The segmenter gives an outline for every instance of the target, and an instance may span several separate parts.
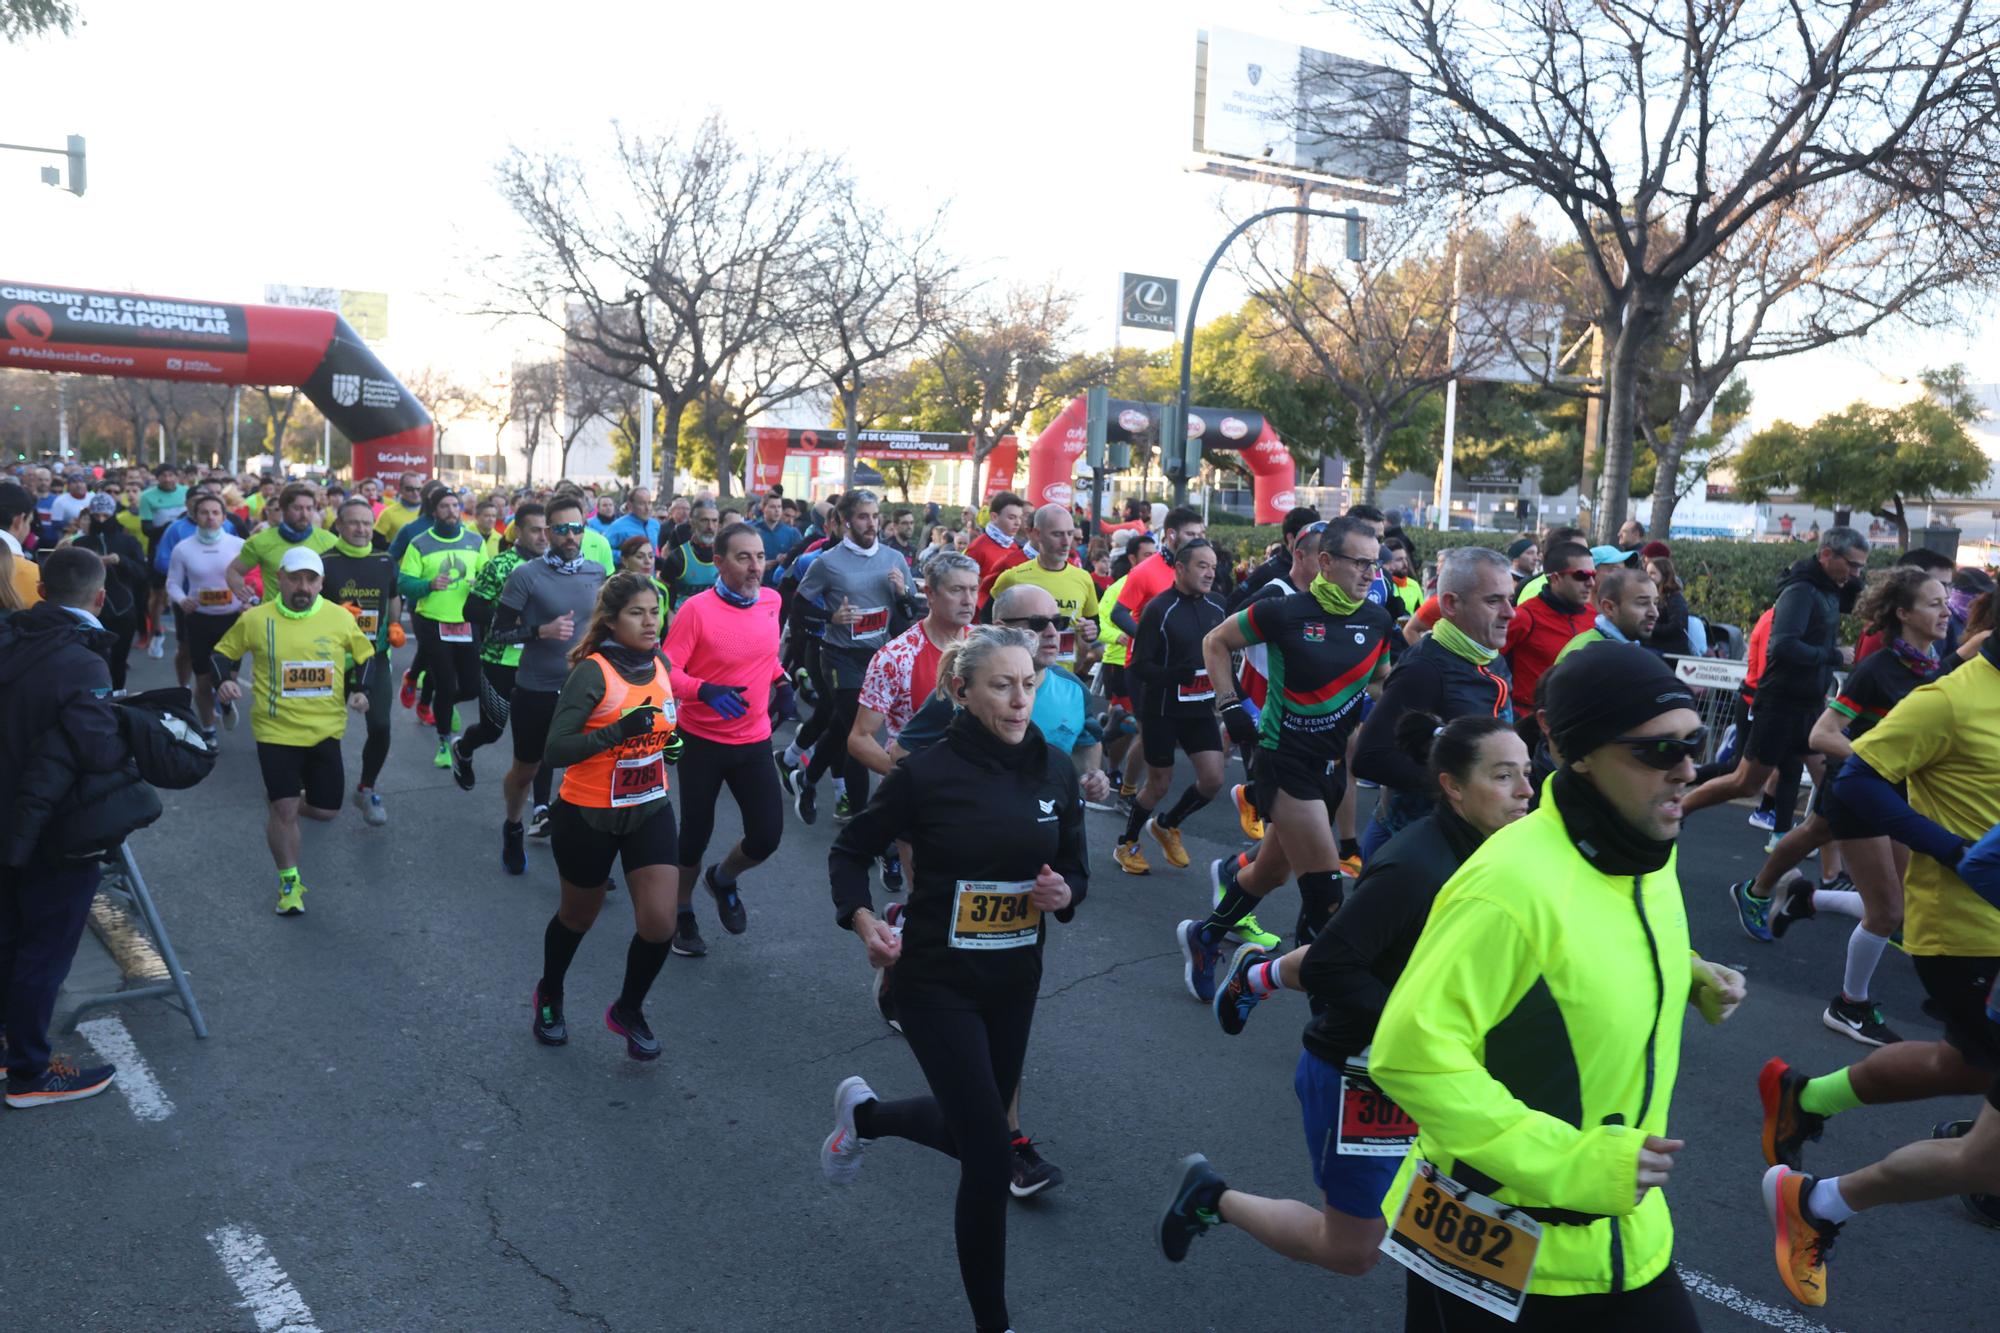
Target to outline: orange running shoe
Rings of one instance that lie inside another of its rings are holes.
[[[1774,1254],[1780,1276],[1793,1298],[1803,1305],[1816,1308],[1826,1305],[1828,1290],[1826,1262],[1841,1227],[1817,1221],[1807,1213],[1807,1198],[1817,1182],[1814,1177],[1781,1164],[1769,1168],[1763,1177],[1762,1190],[1767,1212],[1774,1227]]]
[[[1162,827],[1153,819],[1148,819],[1146,826],[1147,830],[1162,849],[1168,863],[1177,868],[1184,868],[1190,864],[1190,858],[1183,845],[1181,834],[1178,828]]]
[[[1232,789],[1232,796],[1236,806],[1240,827],[1246,838],[1252,841],[1260,841],[1265,837],[1266,829],[1265,821],[1259,816],[1249,798],[1248,790],[1245,784],[1235,784]]]

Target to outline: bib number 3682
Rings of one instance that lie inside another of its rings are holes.
[[[1451,1179],[1429,1163],[1420,1160],[1380,1248],[1386,1255],[1425,1280],[1511,1322],[1517,1321],[1526,1300],[1541,1236],[1540,1224],[1510,1205],[1501,1204]]]

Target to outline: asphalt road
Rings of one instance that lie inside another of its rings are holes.
[[[824,873],[831,818],[808,830],[790,815],[778,856],[744,881],[750,933],[729,938],[702,906],[708,958],[669,960],[648,1007],[667,1057],[638,1065],[596,1018],[616,990],[630,928],[627,899],[614,896],[571,973],[569,1046],[545,1050],[529,1038],[529,999],[556,884],[547,843],[531,841],[528,876],[505,876],[497,855],[503,746],[483,752],[479,788],[468,796],[432,765],[430,735],[402,712],[383,788],[393,822],[368,830],[353,812],[304,834],[308,916],[278,919],[249,728],[227,736],[217,772],[197,790],[167,794],[167,819],[133,840],[214,1033],[198,1042],[181,1016],[156,1001],[113,1010],[158,1089],[0,1118],[7,1181],[0,1326],[13,1330],[949,1330],[969,1327],[951,1241],[954,1164],[910,1144],[882,1143],[850,1189],[830,1188],[817,1167],[835,1082],[857,1072],[890,1097],[922,1091],[916,1064],[874,1013],[860,945],[834,929]],[[1173,925],[1204,907],[1201,862],[1238,842],[1227,803],[1200,813],[1188,829],[1195,868],[1127,878],[1108,859],[1114,816],[1091,815],[1097,876],[1074,925],[1054,929],[1024,1088],[1025,1123],[1068,1182],[1010,1217],[1010,1306],[1018,1329],[1186,1332],[1247,1326],[1399,1328],[1403,1277],[1392,1264],[1353,1280],[1287,1262],[1226,1227],[1203,1238],[1179,1268],[1159,1257],[1151,1230],[1179,1157],[1199,1148],[1241,1189],[1313,1198],[1291,1081],[1304,1005],[1273,1001],[1233,1040],[1182,989]],[[1747,971],[1752,998],[1720,1031],[1691,1018],[1673,1124],[1688,1143],[1671,1187],[1681,1262],[1709,1329],[1961,1328],[1988,1320],[1999,1239],[1947,1201],[1884,1211],[1852,1224],[1834,1258],[1832,1306],[1807,1318],[1786,1304],[1760,1203],[1755,1072],[1773,1052],[1816,1074],[1862,1054],[1818,1021],[1838,978],[1847,929],[1839,920],[1802,926],[1779,948],[1752,943],[1737,928],[1722,886],[1756,865],[1761,839],[1730,808],[1698,816],[1680,851],[1696,946]],[[1857,1166],[1971,1108],[1971,1099],[1843,1115],[1807,1161],[1816,1170]],[[1913,1038],[1932,1035],[1909,964],[1892,952],[1877,987],[1892,1022]],[[103,953],[87,935],[77,983],[104,973]],[[138,659],[134,686],[169,683],[166,663]],[[1284,890],[1269,917],[1288,923],[1296,900]],[[351,781],[362,737],[356,722],[346,741]],[[716,846],[738,829],[725,801]]]

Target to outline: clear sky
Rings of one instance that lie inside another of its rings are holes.
[[[597,152],[609,138],[608,121],[660,129],[717,107],[744,137],[839,152],[873,195],[914,215],[950,200],[949,245],[988,278],[1034,282],[1054,273],[1080,294],[1092,341],[1108,343],[1121,269],[1180,277],[1185,297],[1226,220],[1262,202],[1257,190],[1188,173],[1195,31],[1220,25],[1361,54],[1346,27],[1310,0],[1012,0],[1003,6],[867,0],[842,5],[784,0],[444,4],[434,0],[351,0],[335,7],[246,0],[81,0],[88,23],[77,36],[0,50],[0,85],[9,91],[0,139],[59,145],[73,131],[89,138],[90,186],[82,200],[39,184],[35,157],[0,153],[0,277],[226,300],[261,300],[266,282],[390,291],[392,336],[383,353],[402,372],[432,361],[478,375],[503,371],[522,341],[461,314],[479,283],[478,258],[505,244],[510,222],[492,187],[492,164],[514,143]],[[1891,375],[1964,359],[1979,382],[2000,381],[2000,327],[1989,321],[1963,338],[1876,341],[1843,356],[1815,356],[1757,376],[1757,417],[1811,418]],[[1240,292],[1212,288],[1204,313],[1219,314]]]

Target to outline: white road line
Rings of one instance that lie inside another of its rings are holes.
[[[251,1312],[261,1333],[321,1333],[309,1308],[272,1255],[263,1237],[246,1226],[225,1226],[206,1237],[244,1299],[238,1304]]]
[[[1693,1294],[1726,1307],[1758,1323],[1790,1333],[1834,1333],[1825,1326],[1782,1306],[1776,1306],[1747,1295],[1733,1287],[1692,1269],[1680,1266],[1678,1270],[1685,1286]]]
[[[161,1121],[174,1114],[175,1106],[164,1092],[120,1019],[116,1017],[102,1017],[81,1022],[77,1028],[100,1057],[116,1067],[115,1087],[127,1100],[135,1116],[143,1121]]]

